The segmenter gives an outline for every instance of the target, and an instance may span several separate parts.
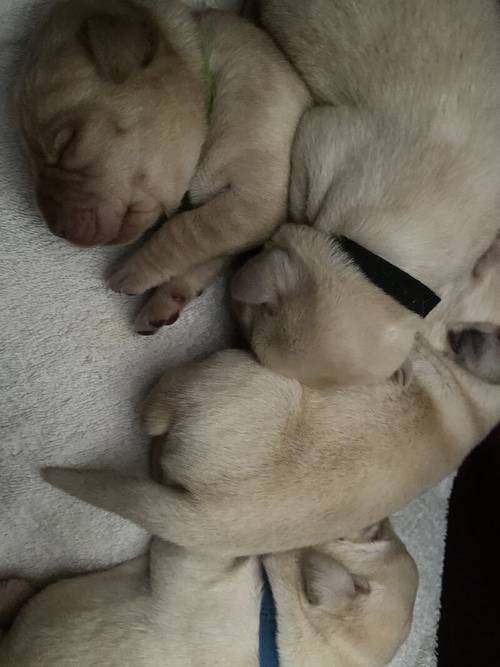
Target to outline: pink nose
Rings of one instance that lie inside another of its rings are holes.
[[[37,197],[40,209],[46,222],[50,229],[56,236],[63,238],[76,245],[86,247],[97,245],[100,243],[98,228],[97,210],[95,206],[76,205],[71,203],[66,204],[57,202],[54,198],[44,193],[39,192]]]

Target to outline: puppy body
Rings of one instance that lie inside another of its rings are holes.
[[[437,290],[469,268],[491,243],[497,232],[500,201],[496,177],[500,164],[500,87],[498,77],[500,65],[500,12],[496,0],[480,0],[472,5],[465,0],[425,0],[417,5],[411,0],[383,0],[374,4],[368,0],[314,0],[308,3],[296,3],[292,0],[260,0],[262,21],[303,76],[318,106],[303,117],[294,152],[291,189],[292,213],[299,222],[308,222],[329,233],[346,234]]]
[[[152,667],[168,665],[179,667],[237,666],[258,667],[258,638],[261,580],[260,565],[256,559],[239,560],[216,559],[188,553],[183,549],[154,539],[149,557],[143,557],[107,571],[60,581],[47,587],[26,604],[0,646],[0,660],[3,667],[95,667],[117,667],[121,665]]]
[[[452,0],[384,0],[375,3],[368,0],[313,0],[304,4],[289,0],[262,0],[258,3],[262,22],[304,78],[318,106],[305,113],[299,127],[293,153],[290,193],[291,216],[295,222],[314,225],[325,248],[331,247],[330,235],[345,235],[398,266],[437,292],[470,268],[492,241],[498,230],[500,197],[497,185],[500,162],[500,11],[496,0],[484,0],[474,3]],[[404,334],[399,354],[391,354],[390,330],[408,330],[403,307],[393,302],[391,312],[388,297],[379,289],[354,286],[349,276],[342,276],[347,256],[339,250],[324,261],[322,277],[314,268],[319,253],[309,237],[284,229],[276,243],[282,249],[287,243],[290,260],[323,295],[318,332],[333,329],[332,321],[344,322],[349,295],[363,293],[370,310],[355,302],[348,326],[337,325],[328,344],[316,333],[311,347],[318,350],[317,356],[332,366],[330,378],[340,384],[360,381],[359,373],[352,377],[344,367],[356,366],[359,356],[366,362],[366,341],[353,342],[354,330],[370,327],[374,336],[387,338],[372,367],[365,362],[364,382],[389,376],[404,359],[412,340]],[[309,297],[308,316],[312,319],[318,299]],[[241,300],[249,302],[244,289],[238,290]],[[286,308],[293,299],[289,295],[282,307]],[[420,325],[416,318],[412,325],[414,332]],[[357,282],[367,280],[359,271]],[[328,273],[336,277],[329,285]]]
[[[417,590],[417,572],[415,563],[391,528],[387,521],[346,540],[340,540],[312,549],[266,556],[264,562],[277,604],[279,662],[287,667],[302,667],[307,664],[316,667],[381,667],[388,664],[408,634]]]
[[[92,667],[97,664],[107,667],[129,666],[214,667],[259,667],[258,649],[261,573],[259,559],[223,559],[191,553],[155,538],[149,555],[107,571],[60,581],[49,586],[30,600],[21,611],[0,647],[1,664],[6,667]],[[289,667],[307,664],[319,667],[326,665],[375,667],[387,663],[408,635],[417,586],[417,574],[413,560],[387,523],[349,539],[305,551],[265,557],[265,565],[271,583],[278,612],[280,664]],[[307,656],[307,662],[296,662],[301,656]],[[381,633],[382,622],[389,624]]]
[[[310,99],[306,89],[286,59],[265,33],[235,14],[214,11],[202,12],[193,18],[177,0],[139,4],[128,0],[114,0],[104,6],[95,0],[83,0],[76,10],[71,2],[58,3],[37,35],[31,56],[19,81],[17,96],[21,128],[32,160],[39,207],[53,232],[83,246],[130,242],[140,237],[162,214],[174,215],[188,190],[192,208],[176,215],[111,276],[110,285],[118,291],[136,294],[176,278],[182,282],[163,289],[163,297],[139,316],[138,329],[150,333],[159,328],[150,322],[168,321],[216,275],[223,258],[263,242],[286,215],[291,148],[297,124]],[[210,270],[199,268],[210,261]]]
[[[368,387],[312,389],[259,365],[249,352],[225,351],[167,373],[152,391],[144,406],[144,426],[163,449],[161,460],[164,485],[104,471],[50,470],[46,474],[52,483],[75,496],[137,522],[159,536],[185,546],[235,556],[249,555],[298,548],[354,533],[397,510],[452,472],[470,451],[493,428],[500,416],[500,387],[488,384],[457,364],[447,344],[444,327],[438,325],[442,316],[452,322],[459,317],[498,323],[500,271],[493,252],[480,261],[480,272],[467,276],[442,305],[430,332],[434,345],[420,337],[412,353],[413,376],[407,387],[391,381]],[[500,366],[500,350],[495,361]]]

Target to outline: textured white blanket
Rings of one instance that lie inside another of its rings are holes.
[[[102,278],[118,253],[108,250],[79,251],[51,236],[39,219],[32,203],[28,165],[23,158],[8,106],[17,62],[27,44],[26,30],[36,22],[39,11],[48,3],[44,0],[0,0],[0,93],[2,102],[0,122],[0,282],[1,307],[0,346],[0,577],[15,575],[42,577],[97,568],[127,559],[143,549],[147,538],[131,525],[72,500],[51,489],[39,479],[39,468],[51,464],[110,464],[125,467],[145,465],[147,443],[137,427],[134,405],[165,367],[229,344],[232,325],[223,304],[224,285],[220,282],[189,308],[178,323],[155,337],[141,338],[132,333],[131,321],[140,301],[115,295],[105,289]],[[440,581],[449,482],[414,503],[397,518],[397,526],[420,566],[421,584],[413,634],[393,667],[430,667],[436,663],[433,656],[440,590]],[[235,6],[236,0],[192,1],[191,5]]]

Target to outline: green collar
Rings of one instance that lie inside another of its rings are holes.
[[[206,99],[207,113],[210,118],[214,103],[216,91],[216,84],[215,77],[213,73],[210,68],[208,56],[203,49],[202,54],[202,77],[206,84],[207,93],[206,94]]]

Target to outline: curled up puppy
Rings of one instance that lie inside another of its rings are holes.
[[[299,124],[293,150],[290,190],[290,218],[295,224],[282,227],[267,250],[242,275],[234,294],[242,303],[276,312],[283,305],[287,312],[277,318],[285,327],[272,327],[277,337],[268,341],[264,364],[311,384],[349,384],[375,382],[390,376],[406,361],[415,333],[425,327],[422,319],[452,282],[468,271],[498,234],[500,215],[500,80],[500,6],[496,0],[355,0],[257,0],[261,21],[305,80],[316,106],[306,112]]]
[[[470,363],[466,336],[457,344],[452,335],[463,322],[487,322],[491,326],[491,345],[485,346],[491,364],[500,369],[500,266],[496,242],[472,270],[453,286],[430,318],[426,337],[419,336],[411,353],[412,377],[405,387],[390,380],[375,385],[340,388],[312,387],[265,368],[247,351],[227,350],[167,372],[145,400],[142,424],[161,450],[162,484],[113,471],[50,469],[44,473],[52,484],[81,499],[144,526],[153,534],[186,547],[229,556],[247,556],[305,547],[349,535],[385,518],[452,472],[500,420],[500,386],[483,379],[479,354]]]
[[[382,667],[389,663],[406,638],[410,629],[418,579],[415,563],[393,531],[387,520],[347,539],[334,541],[320,547],[266,556],[263,560],[276,602],[277,611],[279,664],[288,667]]]
[[[31,160],[38,206],[52,232],[79,246],[126,244],[139,239],[164,213],[169,219],[144,245],[112,274],[109,285],[116,291],[137,294],[161,285],[139,316],[135,327],[147,335],[175,320],[183,306],[213,280],[229,256],[262,243],[285,217],[292,143],[296,127],[309,99],[301,80],[266,33],[234,14],[208,10],[192,17],[180,1],[170,0],[148,4],[129,0],[82,0],[78,2],[58,1],[34,37],[33,48],[17,83],[17,106],[21,132]]]
[[[261,567],[258,558],[232,559],[196,554],[154,538],[149,555],[107,571],[63,580],[48,586],[26,603],[0,644],[1,667],[158,667],[205,667],[210,664],[225,667],[259,667],[259,619],[262,582]],[[386,521],[351,538],[302,551],[266,556],[264,562],[274,595],[277,610],[279,660],[282,667],[382,667],[392,658],[409,632],[417,584],[416,566],[404,546]],[[2,590],[10,588],[25,600],[26,583],[9,581],[0,584],[0,618],[3,605]]]
[[[155,539],[148,555],[103,572],[62,580],[46,587],[25,604],[0,644],[0,662],[3,667],[158,667],[203,667],[208,664],[224,667],[258,667],[257,653],[259,606],[261,583],[260,567],[257,559],[231,559],[207,557]]]

